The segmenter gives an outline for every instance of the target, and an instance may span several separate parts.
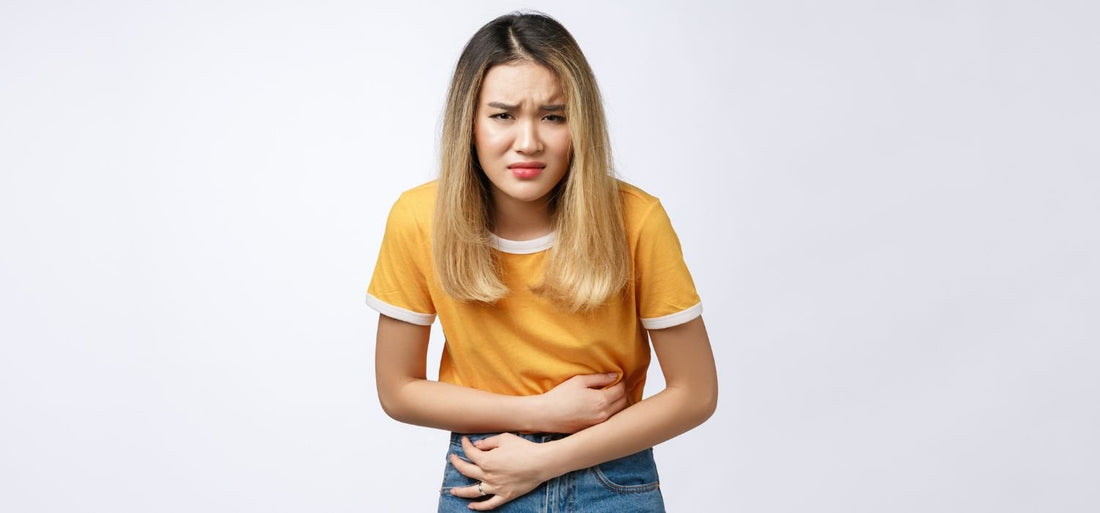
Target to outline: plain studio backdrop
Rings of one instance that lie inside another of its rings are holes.
[[[720,409],[704,426],[655,448],[671,512],[1084,512],[1100,510],[1100,124],[1100,25],[1095,3],[1059,1],[611,2],[374,4],[370,2],[56,2],[4,0],[0,12],[0,510],[7,512],[413,512],[433,510],[444,464],[446,434],[391,421],[379,408],[373,382],[375,314],[363,302],[389,208],[400,192],[434,178],[445,89],[461,47],[482,23],[516,8],[542,8],[572,30],[595,70],[605,97],[619,175],[662,199],[678,232],[702,299],[721,378]],[[436,366],[442,338],[436,329],[430,358]],[[654,366],[647,394],[664,385]]]

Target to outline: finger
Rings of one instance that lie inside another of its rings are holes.
[[[486,511],[494,509],[510,500],[498,495],[494,495],[487,500],[469,503],[469,509],[477,511]]]
[[[455,496],[468,499],[474,499],[484,496],[478,489],[478,485],[474,483],[474,485],[462,487],[457,487],[451,488],[450,493]],[[488,495],[488,490],[486,490],[484,495]],[[483,484],[483,490],[485,489]]]
[[[487,451],[498,448],[500,445],[502,435],[494,435],[474,442],[474,446],[481,451]]]
[[[620,382],[614,385],[603,390],[607,396],[608,400],[613,400],[617,399],[621,397],[625,397],[626,393],[625,383]]]
[[[615,373],[604,373],[600,374],[595,374],[579,375],[572,378],[578,381],[587,388],[602,388],[614,382],[618,375]]]
[[[463,476],[480,481],[484,479],[484,473],[476,464],[469,462],[461,458],[456,454],[452,454],[450,458],[450,462]]]
[[[480,459],[482,451],[475,446],[466,435],[461,438],[461,443],[466,455],[466,458],[475,464],[480,464]]]
[[[622,396],[611,404],[609,407],[609,411],[612,416],[625,408],[627,404],[627,400],[625,396]]]

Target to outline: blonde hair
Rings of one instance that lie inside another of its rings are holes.
[[[551,194],[551,210],[557,239],[548,254],[543,281],[535,290],[572,312],[594,309],[622,290],[630,278],[630,263],[617,180],[614,176],[609,140],[601,98],[593,73],[575,40],[559,22],[540,13],[517,13],[499,17],[482,27],[467,43],[457,63],[448,94],[441,140],[441,170],[432,226],[432,249],[435,271],[445,292],[458,300],[493,303],[509,293],[500,276],[499,262],[495,259],[489,235],[494,211],[488,180],[477,164],[473,148],[473,127],[482,80],[491,66],[529,60],[552,70],[558,77],[566,98],[566,115],[573,151],[570,169]]]

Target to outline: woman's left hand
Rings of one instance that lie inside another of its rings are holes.
[[[466,461],[454,454],[450,458],[450,463],[462,474],[481,483],[477,485],[451,489],[451,493],[456,496],[469,499],[475,499],[487,495],[493,496],[486,500],[469,504],[471,509],[481,511],[491,510],[529,492],[543,482],[553,477],[546,469],[548,445],[535,443],[509,433],[503,433],[471,443],[467,437],[461,438],[466,457],[471,461]]]

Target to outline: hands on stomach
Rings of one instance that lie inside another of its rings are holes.
[[[554,433],[574,433],[593,425],[601,423],[625,407],[627,402],[624,382],[613,384],[618,377],[617,373],[578,375],[563,382],[554,388],[536,398],[540,401],[539,410],[543,416],[540,424],[545,426],[544,431]]]
[[[465,436],[461,441],[469,462],[452,453],[449,461],[460,473],[479,482],[473,486],[451,489],[453,495],[469,499],[476,499],[486,495],[493,495],[487,500],[470,503],[470,508],[476,510],[490,510],[525,494],[552,477],[545,469],[546,447],[509,433],[504,433],[471,443]],[[563,382],[549,391],[537,397],[542,418],[539,424],[545,426],[545,431],[556,433],[573,433],[603,422],[624,408],[627,404],[625,386],[622,382],[613,384],[618,377],[617,373],[578,375]]]

